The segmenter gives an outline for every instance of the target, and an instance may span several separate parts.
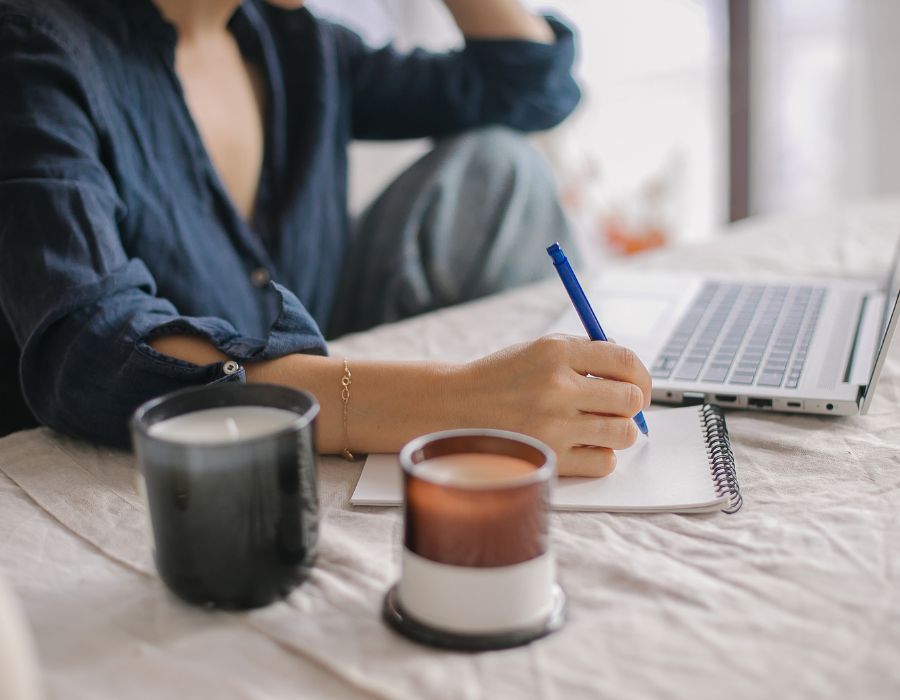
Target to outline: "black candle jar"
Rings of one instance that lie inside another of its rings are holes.
[[[161,578],[176,595],[192,603],[225,608],[253,608],[283,597],[307,577],[315,561],[317,549],[318,511],[314,423],[320,407],[311,394],[276,385],[222,384],[217,386],[182,390],[143,404],[132,418],[132,438],[143,480],[155,547],[155,561]],[[236,434],[218,434],[215,427],[202,434],[189,428],[213,415],[225,415]],[[250,414],[257,429],[243,438],[240,433],[240,420]],[[168,430],[180,420],[181,432]]]

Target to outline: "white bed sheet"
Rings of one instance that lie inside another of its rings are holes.
[[[131,456],[75,441],[42,428],[0,439],[0,566],[21,599],[37,641],[45,686],[51,698],[207,697],[212,698],[609,698],[900,697],[900,347],[894,347],[869,417],[848,419],[732,413],[727,417],[746,503],[738,515],[634,515],[554,512],[552,537],[562,583],[570,598],[570,619],[564,631],[522,649],[478,654],[442,652],[420,647],[394,635],[378,619],[382,594],[398,574],[401,516],[396,509],[353,508],[347,503],[362,466],[324,457],[320,466],[322,517],[321,555],[314,576],[285,601],[255,612],[231,615],[188,607],[170,596],[155,575]],[[900,229],[900,200],[736,226],[730,234],[705,245],[664,251],[629,264],[639,268],[870,276],[884,274],[891,244]],[[567,303],[558,281],[552,281],[334,342],[331,353],[353,357],[467,359],[539,334]]]

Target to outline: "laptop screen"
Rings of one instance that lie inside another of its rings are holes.
[[[900,240],[898,240],[890,269],[885,289],[886,297],[882,325],[882,334],[869,379],[863,391],[863,399],[860,410],[862,414],[867,413],[874,394],[874,385],[876,384],[887,355],[896,326],[900,323]]]

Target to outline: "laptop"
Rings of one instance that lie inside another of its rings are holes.
[[[635,351],[653,375],[653,402],[672,404],[711,403],[726,407],[786,412],[843,415],[866,414],[893,335],[900,319],[900,240],[885,283],[826,278],[739,278],[728,276],[613,272],[586,286],[586,292],[608,336]],[[550,330],[578,335],[585,334],[574,309],[569,308]]]

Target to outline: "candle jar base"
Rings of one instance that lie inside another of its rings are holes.
[[[288,597],[294,589],[305,581],[311,574],[316,558],[314,553],[303,566],[285,566],[251,569],[239,576],[232,574],[223,576],[218,582],[210,583],[190,572],[170,572],[157,559],[157,567],[161,578],[172,593],[185,602],[203,607],[227,610],[248,610],[263,607]]]
[[[539,622],[517,629],[495,632],[471,634],[439,629],[424,623],[411,616],[402,606],[399,595],[399,584],[394,584],[385,595],[382,611],[382,617],[387,624],[399,633],[414,641],[430,646],[447,649],[473,652],[505,649],[524,645],[548,635],[560,629],[566,621],[567,607],[566,597],[560,585],[554,584],[552,594],[552,606],[545,618]]]

